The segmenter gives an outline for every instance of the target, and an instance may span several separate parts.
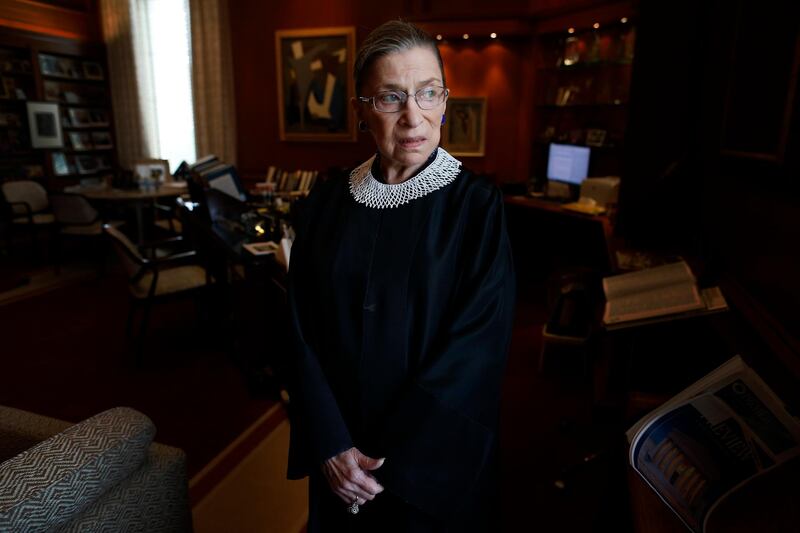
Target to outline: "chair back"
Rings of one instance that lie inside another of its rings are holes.
[[[7,202],[12,203],[26,203],[30,208],[31,212],[35,213],[46,210],[49,205],[47,193],[45,189],[37,182],[29,180],[21,180],[17,181],[10,181],[2,184],[2,192]],[[15,214],[26,214],[25,210],[22,206],[12,205],[12,209]]]
[[[50,196],[50,202],[53,213],[58,223],[66,225],[86,225],[91,224],[97,220],[99,216],[98,212],[89,203],[83,196],[76,194],[56,194]]]
[[[129,238],[116,228],[106,223],[103,227],[104,232],[111,238],[115,251],[123,264],[123,266],[128,274],[132,279],[141,275],[144,268],[148,265],[148,261],[144,258],[135,245],[131,242]]]

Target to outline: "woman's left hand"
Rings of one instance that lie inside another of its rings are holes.
[[[374,499],[375,496],[385,490],[368,471],[375,470],[383,465],[385,459],[375,459],[362,454],[357,448],[353,447],[325,461],[322,466],[322,470],[326,477],[332,491],[347,504],[356,503],[360,505]]]

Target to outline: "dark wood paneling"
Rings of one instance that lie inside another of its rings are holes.
[[[26,0],[4,0],[0,5],[0,32],[4,28],[11,28],[71,39],[87,41],[102,41],[98,14],[99,10],[96,0],[77,0],[65,2],[50,2],[57,5]]]

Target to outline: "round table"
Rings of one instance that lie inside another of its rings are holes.
[[[187,186],[176,183],[174,186],[163,185],[157,188],[149,189],[127,189],[84,187],[67,187],[64,192],[79,194],[92,201],[123,203],[134,208],[136,216],[137,234],[137,243],[141,245],[144,241],[143,214],[143,208],[154,203],[158,199],[163,198],[178,197],[188,192]]]

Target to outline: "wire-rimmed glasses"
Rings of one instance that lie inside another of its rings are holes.
[[[364,102],[372,102],[374,109],[380,112],[389,113],[400,112],[405,105],[409,97],[413,97],[420,109],[426,110],[433,109],[445,101],[449,93],[449,89],[438,86],[426,86],[416,91],[413,95],[400,90],[382,91],[371,97],[358,97],[359,101]]]

